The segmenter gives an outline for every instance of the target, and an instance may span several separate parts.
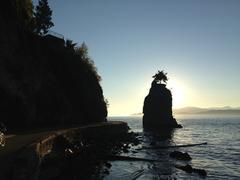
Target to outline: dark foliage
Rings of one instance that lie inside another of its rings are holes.
[[[3,1],[2,1],[0,6],[1,16],[2,18],[10,20],[14,20],[17,24],[21,25],[21,27],[32,32],[34,24],[33,11],[33,7],[32,0],[5,0]]]
[[[0,24],[1,28],[0,39],[1,44],[0,53],[0,119],[9,129],[14,128],[20,128],[45,126],[52,126],[70,124],[76,123],[81,124],[100,121],[105,121],[107,114],[107,110],[103,95],[102,89],[99,83],[99,76],[93,63],[90,59],[83,59],[79,54],[74,51],[69,51],[64,45],[61,40],[55,41],[46,37],[42,37],[25,30],[20,24],[15,12],[16,7],[12,5],[13,0],[8,3],[9,12],[7,17],[4,11],[0,11]]]
[[[167,75],[167,73],[166,73],[162,70],[163,71],[158,71],[158,73],[157,73],[153,76],[154,80],[155,81],[160,83],[161,85],[161,81],[165,82],[165,84],[168,80]]]
[[[54,25],[52,21],[52,11],[49,6],[48,1],[49,0],[39,0],[38,5],[36,7],[35,14],[34,12],[35,20],[35,32],[41,35],[43,35],[47,33],[50,28]]]
[[[75,52],[79,57],[80,58],[84,61],[83,62],[89,71],[91,71],[92,75],[93,73],[96,78],[97,76],[98,81],[101,81],[101,77],[98,75],[96,66],[95,65],[93,60],[89,57],[88,53],[88,49],[87,45],[83,42],[80,47],[75,48]]]

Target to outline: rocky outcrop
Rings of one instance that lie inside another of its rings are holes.
[[[165,84],[158,83],[158,82],[154,80],[150,89],[149,93],[146,97],[144,102],[143,113],[144,113],[143,120],[143,124],[144,128],[174,128],[181,127],[176,121],[172,114],[172,95],[170,90],[166,88]]]
[[[92,62],[83,59],[75,53],[68,50],[64,45],[64,40],[56,41],[52,38],[48,36],[43,37],[36,35],[27,29],[22,24],[18,17],[15,0],[4,1],[4,5],[0,7],[0,87],[0,119],[9,129],[18,128],[31,128],[36,127],[63,126],[67,124],[85,124],[95,122],[101,122],[106,120],[107,113],[107,109],[102,90],[99,81],[99,76]]]

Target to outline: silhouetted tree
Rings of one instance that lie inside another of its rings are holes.
[[[167,73],[166,73],[162,70],[163,71],[158,71],[158,73],[157,73],[153,76],[154,80],[155,81],[160,83],[160,85],[162,80],[165,84],[168,80],[167,75]]]
[[[82,59],[85,60],[89,59],[88,52],[88,48],[86,44],[84,43],[86,42],[83,42],[80,47],[76,48],[76,53],[81,56]]]
[[[52,11],[49,6],[48,4],[48,0],[39,0],[38,5],[36,7],[36,12],[34,13],[35,17],[35,32],[41,35],[46,34],[50,28],[54,25],[52,21]]]

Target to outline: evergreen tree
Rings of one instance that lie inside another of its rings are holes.
[[[52,11],[49,6],[48,1],[49,0],[39,0],[37,7],[36,5],[35,20],[35,32],[41,35],[43,35],[47,33],[49,29],[50,28],[54,25],[52,21]]]

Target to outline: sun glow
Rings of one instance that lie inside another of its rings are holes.
[[[186,86],[181,82],[176,80],[171,80],[171,78],[168,82],[168,83],[167,87],[171,90],[172,94],[173,102],[173,108],[179,108],[185,106],[187,90]]]
[[[115,96],[107,98],[109,99],[109,109],[108,107],[109,116],[121,116],[130,115],[136,113],[141,113],[143,108],[144,98],[148,95],[150,87],[151,87],[151,82],[150,80],[146,80],[128,87],[128,89],[125,89],[121,91],[122,95],[121,97]],[[188,101],[193,98],[189,98],[191,95],[192,90],[190,90],[188,86],[184,82],[180,81],[175,78],[170,78],[168,82],[167,83],[167,88],[171,90],[172,94],[173,102],[173,108],[180,108],[189,105]],[[135,87],[137,88],[132,88]]]

